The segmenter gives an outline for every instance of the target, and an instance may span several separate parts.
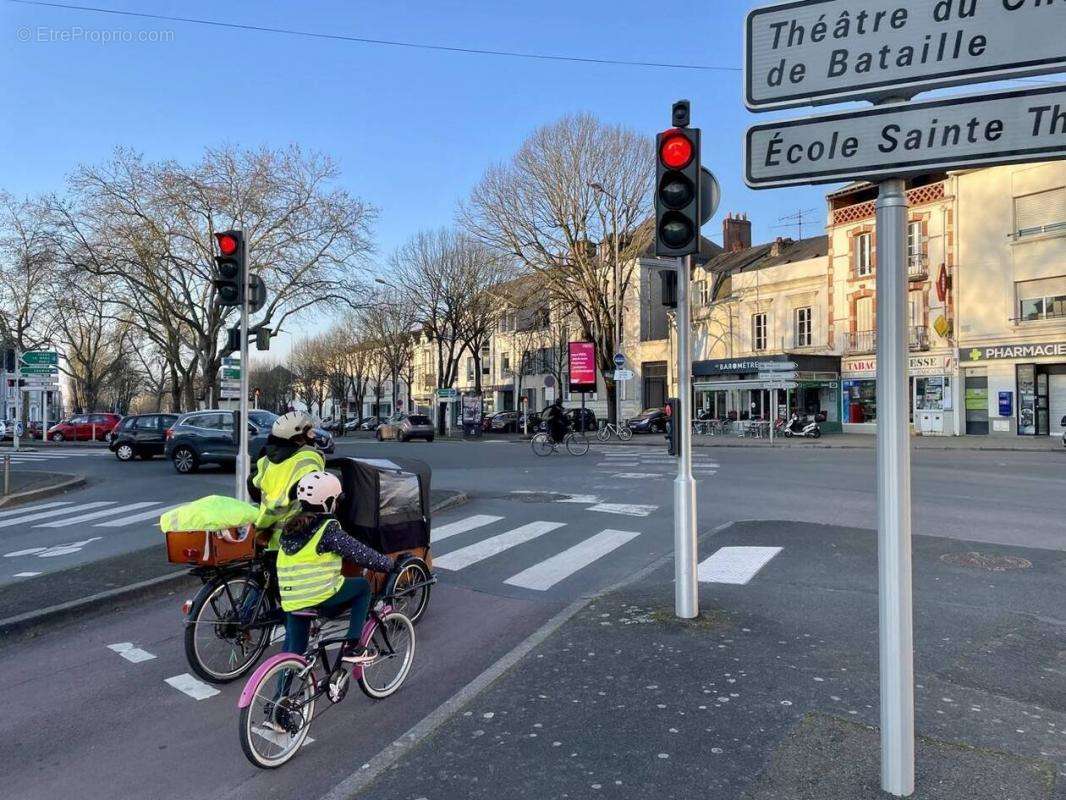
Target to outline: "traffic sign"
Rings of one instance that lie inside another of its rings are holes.
[[[617,369],[614,373],[614,381],[626,381],[634,379],[634,373],[632,370],[624,369]]]
[[[25,366],[20,367],[19,373],[24,377],[34,375],[58,375],[58,367],[46,365],[35,365]]]
[[[795,371],[798,367],[798,363],[791,361],[769,361],[765,362],[759,362],[758,369],[760,373],[781,372],[790,372]]]
[[[1066,141],[1057,115],[1066,110],[1066,84],[1044,88],[1017,90],[899,104],[755,126],[747,132],[745,182],[753,188],[769,188],[803,184],[834,183],[885,176],[899,177],[932,171],[1066,158]]]
[[[626,358],[624,354],[620,353],[616,353],[613,358],[613,361],[616,367],[620,369],[625,366]]]
[[[1066,69],[1066,50],[1063,46],[1063,22],[1060,4],[1030,0],[979,2],[975,0],[898,0],[882,10],[871,10],[867,0],[800,0],[751,10],[746,18],[745,51],[745,103],[754,111],[866,99],[909,97],[934,88],[1059,72]]]
[[[457,390],[454,388],[439,388],[436,392],[437,399],[452,400],[457,398],[458,394]]]
[[[43,365],[58,366],[58,352],[52,351],[30,351],[21,354],[21,361],[23,365]]]
[[[221,376],[224,381],[227,380],[239,381],[241,377],[241,371],[240,367],[227,367],[223,366],[221,370]]]
[[[240,358],[234,357],[222,357],[221,362],[222,366],[239,367],[241,363]]]

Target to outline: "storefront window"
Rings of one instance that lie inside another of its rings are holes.
[[[1036,435],[1036,378],[1034,365],[1018,365],[1017,370],[1018,408],[1018,433],[1022,435]]]
[[[869,380],[852,380],[843,382],[845,422],[853,424],[871,423],[877,421],[876,382],[873,378]]]
[[[919,411],[943,411],[945,407],[946,381],[944,377],[915,378],[915,408]]]

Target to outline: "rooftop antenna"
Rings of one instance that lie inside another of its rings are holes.
[[[811,215],[817,213],[817,209],[807,209],[805,210],[800,210],[791,214],[779,217],[779,225],[771,226],[774,228],[797,228],[797,234],[796,241],[803,240],[803,230],[804,224],[808,224],[811,219]]]

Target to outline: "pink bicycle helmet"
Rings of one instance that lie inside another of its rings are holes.
[[[302,502],[304,508],[310,510],[321,509],[328,513],[333,513],[338,500],[343,493],[342,485],[337,477],[330,473],[319,471],[310,473],[299,480],[296,489],[296,499]]]

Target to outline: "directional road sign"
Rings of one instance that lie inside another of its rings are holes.
[[[768,361],[759,363],[758,368],[760,373],[783,372],[792,372],[796,370],[798,366],[797,362],[789,361]]]
[[[232,357],[222,357],[221,362],[222,366],[227,367],[239,367],[241,363],[240,358]]]
[[[887,176],[900,177],[924,172],[1066,158],[1066,84],[1056,86],[878,106],[873,108],[755,126],[746,134],[746,183],[753,188],[768,188],[802,184],[833,183]]]
[[[883,97],[910,97],[917,92],[942,87],[1063,71],[1066,67],[1062,3],[1045,0],[896,0],[890,4],[872,4],[865,0],[800,0],[751,10],[746,19],[745,101],[750,110],[764,110]]]
[[[58,367],[46,365],[24,365],[20,367],[20,374],[24,377],[32,375],[58,375]]]
[[[241,371],[240,367],[230,367],[226,366],[221,369],[221,375],[223,380],[230,380],[239,381],[241,377]]]
[[[58,366],[58,352],[52,351],[29,351],[21,354],[20,359],[23,365],[43,365]]]
[[[614,373],[614,381],[626,381],[634,379],[634,371],[627,369],[617,369]]]

